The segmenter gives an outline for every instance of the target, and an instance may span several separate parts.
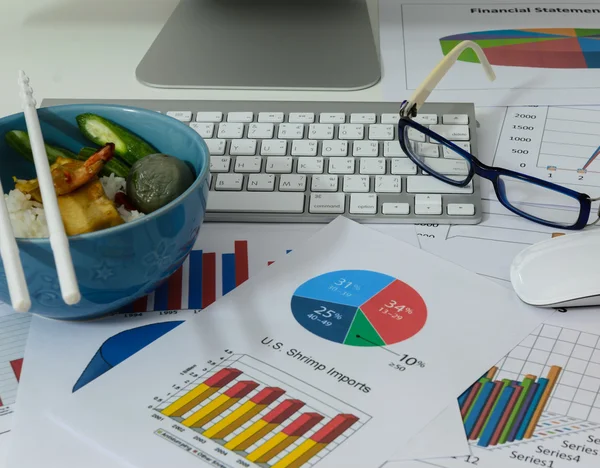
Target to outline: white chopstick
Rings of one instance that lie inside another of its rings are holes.
[[[32,89],[29,85],[29,79],[21,69],[19,73],[19,80],[23,109],[32,150],[35,167],[41,193],[43,206],[49,229],[49,239],[55,261],[62,297],[66,304],[72,305],[80,302],[81,296],[72,261],[68,239],[66,235],[58,204],[57,198],[48,161]]]
[[[13,309],[18,312],[28,312],[31,306],[31,302],[19,254],[18,246],[15,239],[9,214],[4,197],[4,192],[0,181],[0,195],[2,198],[0,205],[0,252],[8,285],[11,302]]]

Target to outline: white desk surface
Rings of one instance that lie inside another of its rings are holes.
[[[135,68],[177,4],[179,0],[0,0],[0,117],[21,111],[17,82],[17,71],[22,68],[29,75],[36,99],[39,104],[44,98],[167,99],[296,100],[367,101],[378,101],[382,99],[380,85],[359,91],[344,92],[334,91],[218,90],[198,89],[157,89],[140,84],[135,77]]]

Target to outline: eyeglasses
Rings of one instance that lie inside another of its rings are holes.
[[[525,174],[502,168],[492,167],[484,164],[473,155],[453,142],[412,120],[431,92],[454,64],[462,52],[468,48],[474,51],[483,67],[488,79],[495,80],[495,74],[482,49],[473,41],[463,41],[451,50],[417,89],[409,100],[402,102],[398,127],[398,136],[401,147],[411,160],[424,171],[439,180],[458,187],[468,186],[475,174],[490,181],[501,204],[515,214],[543,225],[568,230],[578,230],[600,222],[600,207],[596,216],[596,220],[588,225],[593,202],[600,198],[591,198],[586,194]],[[429,138],[429,142],[443,147],[448,164],[439,164],[439,158],[423,157],[419,151],[419,143],[412,140],[411,135],[421,133]]]

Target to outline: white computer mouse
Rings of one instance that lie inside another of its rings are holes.
[[[568,307],[600,305],[600,230],[593,230],[556,237],[533,245],[520,252],[514,259],[511,266],[510,277],[513,288],[520,299],[529,304],[542,307]]]

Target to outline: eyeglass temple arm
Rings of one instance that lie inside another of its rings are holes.
[[[462,52],[469,48],[474,51],[483,67],[487,76],[490,81],[494,81],[496,77],[494,72],[485,54],[480,46],[471,41],[463,41],[453,48],[440,62],[416,90],[408,101],[403,104],[401,112],[415,114],[418,110],[427,99],[431,92],[439,83],[456,61]]]

